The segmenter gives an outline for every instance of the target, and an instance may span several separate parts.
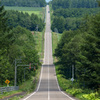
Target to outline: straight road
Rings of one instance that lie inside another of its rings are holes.
[[[23,100],[76,100],[72,98],[68,96],[68,95],[61,91],[58,84],[56,75],[55,70],[55,66],[53,64],[52,49],[52,38],[50,26],[50,18],[49,7],[47,4],[46,11],[46,25],[45,36],[45,40],[44,55],[44,60],[41,70],[40,80],[36,91],[33,93],[22,99]]]

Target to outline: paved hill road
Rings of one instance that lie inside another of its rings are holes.
[[[44,62],[42,66],[41,71],[40,80],[36,91],[33,93],[22,99],[23,100],[76,100],[74,99],[73,99],[66,94],[61,91],[58,84],[55,71],[55,66],[53,64],[52,49],[52,37],[50,27],[50,19],[49,6],[47,6],[46,11],[47,15],[46,13],[47,17],[46,15],[46,27],[45,36],[45,40],[44,55]]]

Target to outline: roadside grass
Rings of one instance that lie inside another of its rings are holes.
[[[24,82],[19,86],[20,90],[25,91],[23,92],[27,92],[27,94],[31,93],[32,92],[36,89],[39,78],[40,74],[41,67],[39,65],[39,68],[35,71],[36,75],[37,76],[32,76],[31,79],[28,80]]]
[[[43,19],[45,15],[45,7],[21,7],[9,6],[5,6],[5,10],[15,10],[16,12],[16,10],[20,12],[27,13],[30,15],[33,13],[37,15],[38,15],[38,17]]]
[[[57,33],[53,32],[52,33],[52,45],[53,57],[54,62],[57,60],[55,56],[54,57],[55,50],[59,41],[60,41],[62,34]]]
[[[10,96],[14,94],[22,92],[23,91],[19,90],[17,91],[5,92],[2,94],[0,94],[0,99],[2,99],[6,97]]]
[[[41,32],[35,32],[37,31],[32,32],[36,42],[36,48],[38,52],[38,54],[41,60],[43,58],[44,54],[44,37],[45,29]]]
[[[81,100],[100,100],[100,96],[99,92],[89,89],[81,87],[79,87],[79,85],[76,81],[72,84],[71,80],[69,78],[69,80],[64,78],[62,75],[58,74],[57,77],[59,84],[62,90],[67,91],[65,92]],[[57,71],[57,67],[56,65],[56,69]]]

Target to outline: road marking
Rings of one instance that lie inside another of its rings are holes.
[[[42,64],[41,74],[39,82],[38,87],[36,91],[38,91],[40,87],[42,76],[43,70],[43,66]]]

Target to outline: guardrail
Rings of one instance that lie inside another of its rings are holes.
[[[11,86],[9,87],[0,87],[0,92],[2,95],[5,91],[6,92],[12,91],[19,90],[19,86]]]

